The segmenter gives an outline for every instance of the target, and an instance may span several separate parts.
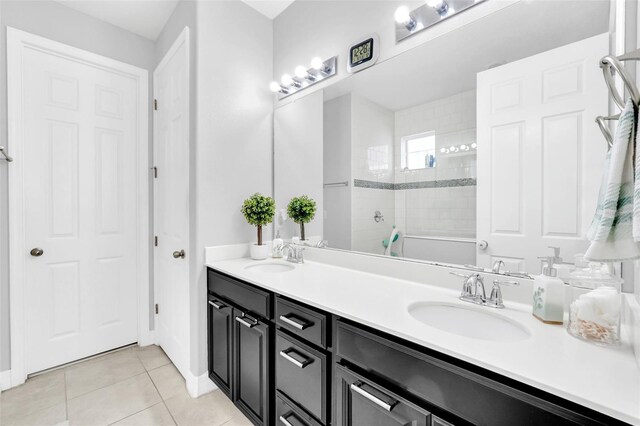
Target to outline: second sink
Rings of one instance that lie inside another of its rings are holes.
[[[408,308],[409,314],[422,323],[449,333],[476,339],[496,341],[515,341],[528,339],[531,335],[525,327],[514,321],[498,315],[480,310],[486,308],[470,308],[458,305],[441,303],[421,302],[412,304]]]
[[[280,273],[294,270],[295,266],[290,264],[282,263],[268,262],[270,263],[257,263],[246,266],[244,269],[248,270],[252,270],[261,272],[272,273]]]

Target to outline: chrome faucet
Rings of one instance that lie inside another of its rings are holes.
[[[500,285],[520,286],[518,281],[511,281],[493,280],[493,287],[490,296],[489,300],[487,302],[487,306],[495,308],[501,309],[505,307],[503,301],[501,289]]]
[[[300,264],[304,263],[303,252],[305,247],[300,247],[290,243],[286,243],[282,245],[282,252],[286,254],[286,260],[290,262]]]
[[[498,274],[501,272],[501,268],[505,266],[505,264],[503,260],[498,260],[496,261],[495,261],[492,268],[492,272],[496,274]]]
[[[474,273],[467,275],[454,272],[449,272],[453,275],[459,276],[464,278],[463,288],[459,299],[468,302],[493,308],[501,309],[505,307],[503,301],[501,289],[500,285],[519,286],[519,282],[514,280],[493,280],[493,287],[489,299],[486,298],[484,283],[482,276],[476,273]]]
[[[468,275],[451,272],[452,275],[460,276],[464,278],[463,288],[459,299],[465,301],[482,305],[486,303],[486,294],[483,279],[481,275],[474,273]]]

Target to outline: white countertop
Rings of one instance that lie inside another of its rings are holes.
[[[570,337],[563,326],[546,325],[534,318],[528,305],[505,301],[506,309],[490,311],[516,321],[527,328],[531,335],[529,339],[511,342],[489,341],[459,336],[422,324],[408,313],[407,306],[420,301],[439,302],[470,305],[457,299],[460,292],[438,286],[385,276],[309,260],[290,271],[279,273],[267,273],[243,268],[258,261],[246,258],[218,260],[208,255],[207,265],[237,278],[337,315],[471,363],[551,393],[634,425],[640,425],[640,372],[629,344],[618,348],[604,348]],[[281,260],[269,259],[261,262],[284,262]]]

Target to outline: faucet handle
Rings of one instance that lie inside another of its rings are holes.
[[[500,285],[519,286],[521,284],[517,281],[513,280],[493,280],[493,287],[489,298],[487,302],[487,306],[500,309],[505,307],[504,306],[501,289]]]

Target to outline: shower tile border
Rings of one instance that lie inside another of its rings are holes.
[[[450,179],[440,180],[422,181],[399,183],[393,183],[354,179],[354,187],[374,189],[395,190],[421,189],[428,188],[441,188],[458,187],[477,186],[477,178],[460,178],[458,179]]]

